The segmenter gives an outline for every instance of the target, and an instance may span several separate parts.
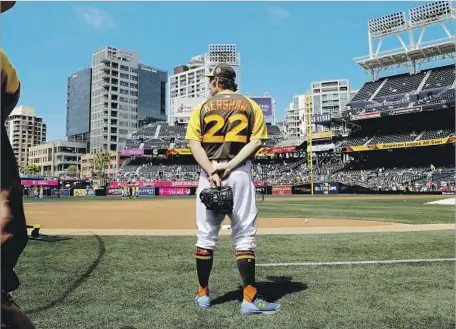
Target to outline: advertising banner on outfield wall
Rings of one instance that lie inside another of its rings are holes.
[[[265,186],[256,186],[255,189],[256,194],[266,194],[267,190],[267,187]]]
[[[76,196],[95,196],[95,191],[91,189],[74,189],[73,191],[73,195]]]
[[[273,114],[273,101],[271,97],[251,97],[251,99],[257,103],[261,109],[265,118],[268,119],[272,118]]]
[[[304,185],[300,185],[292,186],[292,194],[310,194],[311,192],[311,188],[310,184],[306,184]]]
[[[382,144],[368,145],[350,146],[346,148],[346,152],[352,152],[367,151],[389,149],[402,148],[419,147],[439,145],[450,143],[454,143],[454,138],[450,137],[437,139],[427,140],[423,140],[407,142],[386,143]]]
[[[159,188],[159,195],[162,196],[186,196],[191,195],[192,192],[190,188],[186,187],[161,187],[163,188]]]
[[[317,194],[338,194],[339,192],[339,184],[334,182],[330,182],[328,183],[315,183],[314,186],[314,193]]]
[[[139,190],[139,195],[142,196],[154,196],[155,194],[155,187],[141,187]]]
[[[123,189],[119,188],[108,187],[106,190],[106,195],[109,196],[118,196],[122,195],[122,190]]]
[[[290,186],[272,186],[272,195],[291,195],[292,193],[292,187]]]
[[[56,189],[52,189],[51,192],[51,196],[58,196],[60,194],[61,198],[62,197],[70,196],[71,194],[71,190],[69,189],[59,189],[61,190]]]

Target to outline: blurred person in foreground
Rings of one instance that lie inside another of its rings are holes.
[[[0,199],[1,253],[1,318],[2,328],[34,329],[35,327],[31,321],[14,301],[11,292],[16,290],[19,286],[19,280],[14,270],[16,264],[28,241],[25,216],[23,207],[21,183],[17,162],[6,131],[5,121],[18,102],[20,93],[20,83],[15,70],[2,49],[0,49],[1,81],[1,117],[2,121],[1,130],[1,188]],[[15,6],[15,1],[1,1],[1,14]]]

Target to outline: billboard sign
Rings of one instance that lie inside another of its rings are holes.
[[[58,186],[58,180],[36,180],[22,179],[21,181],[21,185],[26,186]]]
[[[292,186],[272,186],[272,195],[291,195],[292,193]]]
[[[139,190],[139,195],[142,196],[154,196],[155,194],[155,188],[153,187],[141,187]]]
[[[133,156],[144,155],[144,151],[143,149],[125,148],[121,150],[120,155],[125,156]]]
[[[106,190],[106,195],[109,196],[115,196],[122,195],[122,190],[123,189],[119,188],[108,187]]]
[[[162,187],[160,188],[159,189],[159,195],[162,196],[186,196],[191,195],[191,191],[190,188],[184,187]]]
[[[92,189],[74,189],[73,191],[73,195],[76,196],[94,196],[96,195],[94,190]]]
[[[183,118],[189,118],[194,108],[205,100],[205,98],[197,97],[191,98],[183,97],[179,97],[174,100],[174,117]]]
[[[251,99],[257,103],[262,110],[263,113],[265,118],[272,118],[273,114],[273,101],[271,97],[251,97]]]

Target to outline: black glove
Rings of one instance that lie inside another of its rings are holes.
[[[221,187],[207,188],[200,192],[200,198],[201,202],[205,205],[207,210],[213,211],[218,213],[227,214],[232,213],[234,201],[232,189],[228,186]]]

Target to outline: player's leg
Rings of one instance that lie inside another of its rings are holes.
[[[9,293],[16,290],[19,286],[20,282],[14,270],[19,258],[28,242],[26,223],[21,192],[18,188],[12,188],[10,198],[11,220],[6,227],[6,231],[12,234],[12,238],[5,242],[1,247],[1,278],[2,298],[1,302],[2,316],[2,322],[13,326],[13,328],[34,328],[33,324],[12,300]]]
[[[204,189],[210,187],[209,181],[201,177],[196,195],[196,206],[197,228],[196,258],[196,262],[198,282],[198,294],[195,300],[201,308],[206,308],[210,307],[211,303],[209,296],[209,279],[213,263],[213,253],[218,241],[220,226],[225,216],[223,215],[218,215],[211,211],[208,211],[203,203],[199,200],[199,192]]]
[[[257,230],[257,217],[258,213],[256,203],[256,194],[254,186],[250,176],[246,172],[240,171],[231,173],[227,184],[233,188],[234,203],[233,212],[231,216],[231,220],[232,236],[236,253],[237,266],[243,282],[243,301],[241,307],[241,314],[271,314],[280,310],[280,305],[275,303],[268,303],[261,298],[256,288],[255,267],[256,234]]]
[[[30,329],[35,329],[35,327],[31,320],[30,320],[16,303],[10,294],[2,290],[1,293],[1,317],[2,329],[4,325],[7,328]]]

